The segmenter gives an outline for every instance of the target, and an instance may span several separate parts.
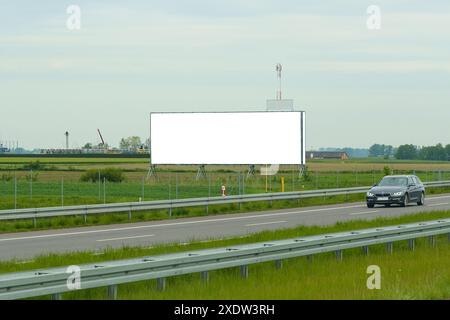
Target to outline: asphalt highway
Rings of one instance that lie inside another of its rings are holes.
[[[271,230],[287,228],[303,225],[329,225],[341,221],[346,221],[358,219],[372,219],[378,217],[388,217],[405,215],[419,212],[441,210],[450,210],[450,194],[443,194],[427,198],[425,206],[419,206],[412,204],[404,208],[376,206],[372,209],[367,208],[365,203],[351,203],[336,205],[296,208],[239,214],[231,214],[148,222],[122,224],[29,232],[4,234],[0,234],[0,260],[8,260],[14,258],[29,260],[38,255],[50,253],[58,253],[78,251],[100,251],[108,247],[137,246],[151,246],[158,243],[184,243],[238,236],[243,236],[264,230]]]

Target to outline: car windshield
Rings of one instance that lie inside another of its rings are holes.
[[[387,178],[383,178],[378,185],[381,186],[407,186],[407,181],[409,180],[405,177],[385,177]]]

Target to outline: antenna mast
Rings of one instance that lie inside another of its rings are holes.
[[[281,100],[282,99],[281,82],[281,78],[282,66],[279,62],[276,66],[277,77],[279,81],[279,89],[278,89],[276,98],[277,100]]]

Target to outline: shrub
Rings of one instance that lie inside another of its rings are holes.
[[[37,161],[33,161],[29,163],[24,165],[23,168],[26,170],[41,170],[45,168],[45,165],[41,163],[40,162],[38,159]]]
[[[38,179],[38,177],[39,173],[37,172],[31,172],[27,174],[26,173],[25,179],[28,181],[36,182]]]
[[[392,173],[392,169],[388,166],[384,166],[383,171],[385,176],[393,174]]]
[[[116,168],[107,168],[99,170],[92,169],[87,171],[81,176],[80,180],[83,182],[94,182],[103,181],[104,179],[109,182],[114,182],[119,183],[123,181],[125,179],[123,173],[120,169]]]
[[[13,178],[13,176],[9,173],[7,174],[3,173],[0,178],[1,181],[8,182],[12,180]]]

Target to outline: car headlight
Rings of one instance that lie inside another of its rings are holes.
[[[403,195],[403,191],[399,191],[401,192],[396,192],[391,195],[393,196],[402,196]]]
[[[367,192],[367,196],[369,197],[373,197],[375,195],[373,193],[369,192]]]

